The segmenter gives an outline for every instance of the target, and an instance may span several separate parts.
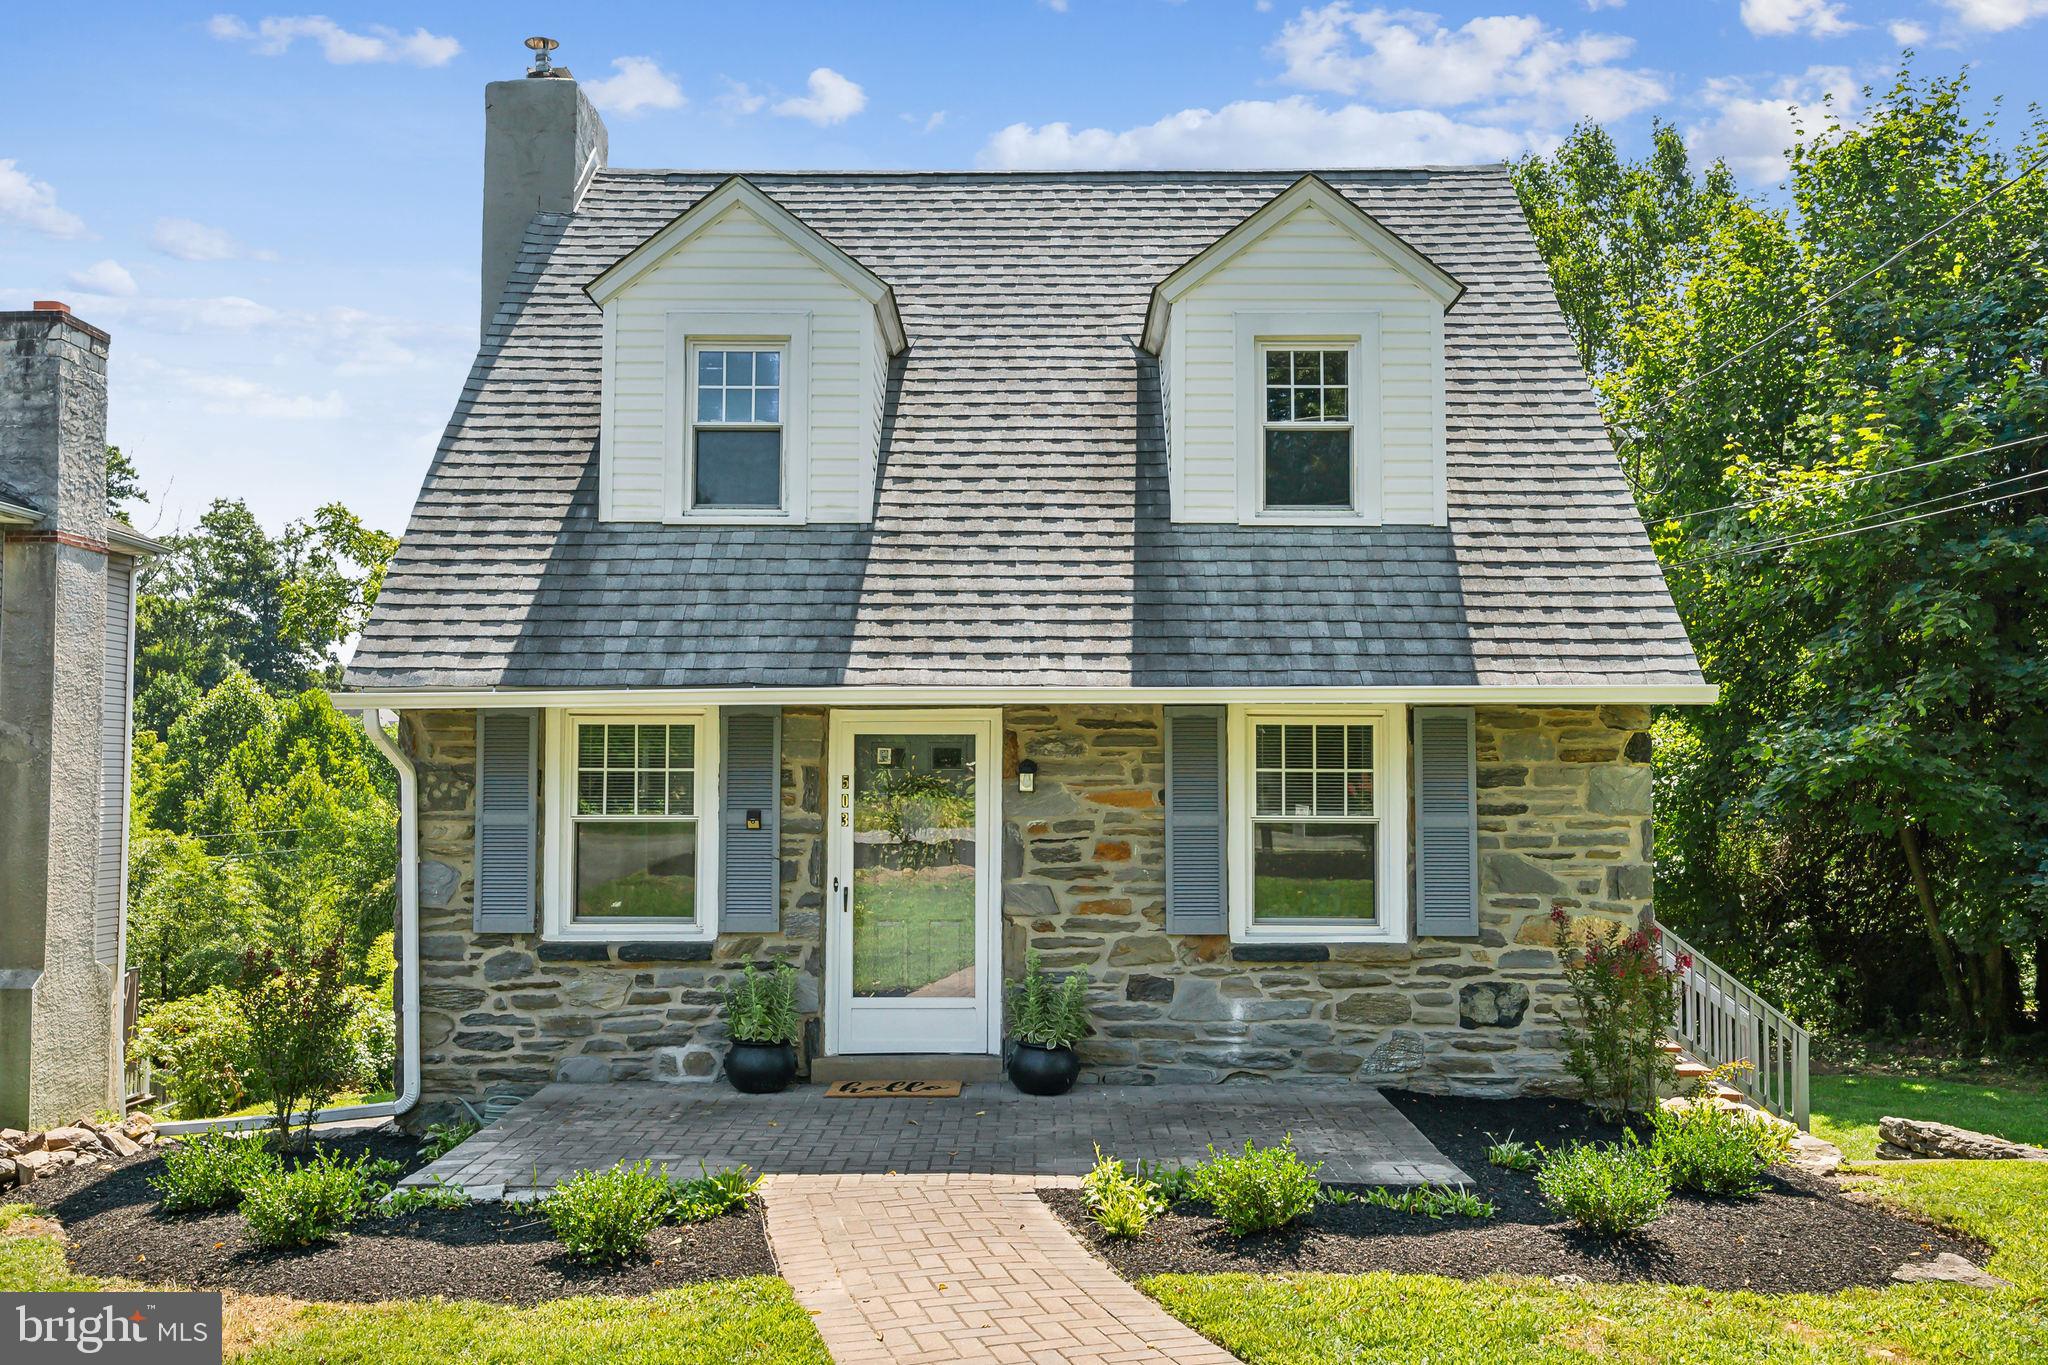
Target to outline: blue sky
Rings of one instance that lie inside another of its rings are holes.
[[[214,496],[242,496],[272,526],[340,498],[386,529],[400,529],[474,350],[483,84],[523,70],[523,36],[547,32],[606,112],[614,165],[718,168],[1374,165],[1497,160],[1548,147],[1581,116],[1605,121],[1632,148],[1660,116],[1761,188],[1773,184],[1793,105],[1833,92],[1853,114],[1858,86],[1886,83],[1907,43],[1927,73],[1970,66],[1978,93],[2023,108],[2048,66],[2048,0],[1532,0],[1410,8],[1256,0],[982,0],[973,3],[343,4],[319,12],[105,1],[17,7],[6,44],[21,81],[0,126],[0,308],[54,296],[113,333],[111,435],[137,459],[155,503],[137,519],[159,531],[190,523]]]

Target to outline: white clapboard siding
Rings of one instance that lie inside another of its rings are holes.
[[[664,430],[667,396],[686,376],[670,372],[668,315],[675,313],[809,313],[808,514],[810,521],[866,521],[870,515],[885,364],[875,308],[742,204],[735,204],[626,287],[607,307],[606,378],[609,419],[601,463],[609,515],[619,521],[661,521],[670,502],[668,481],[683,476],[679,449],[671,450]]]
[[[1259,237],[1176,302],[1165,382],[1178,401],[1169,401],[1178,517],[1189,521],[1236,521],[1240,516],[1238,494],[1236,314],[1370,310],[1378,315],[1382,521],[1391,524],[1441,524],[1444,437],[1443,306],[1409,275],[1310,203]],[[1358,420],[1372,420],[1376,415],[1359,411]]]
[[[107,559],[99,787],[100,832],[95,867],[94,910],[94,954],[97,961],[118,966],[121,952],[121,923],[125,898],[132,677],[134,559],[112,554]]]

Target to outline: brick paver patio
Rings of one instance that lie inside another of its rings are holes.
[[[984,1174],[1044,1177],[1082,1174],[1092,1165],[1094,1144],[1126,1160],[1195,1162],[1216,1148],[1275,1142],[1289,1132],[1306,1159],[1324,1162],[1324,1180],[1384,1184],[1463,1183],[1468,1179],[1374,1088],[1357,1086],[1083,1086],[1058,1099],[1028,1098],[1003,1083],[969,1085],[956,1099],[826,1099],[820,1087],[800,1086],[775,1096],[745,1096],[722,1085],[555,1084],[542,1089],[506,1116],[406,1181],[412,1185],[444,1179],[482,1196],[548,1187],[579,1170],[650,1159],[682,1174],[740,1164],[771,1175]]]
[[[1033,1192],[1047,1177],[976,1175],[771,1176],[765,1188],[770,1239],[781,1267],[839,1365],[927,1362],[1108,1363],[1175,1362],[1179,1365],[1235,1365],[1237,1359],[1176,1320],[1081,1247]]]

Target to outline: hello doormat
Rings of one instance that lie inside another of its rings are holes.
[[[827,1098],[955,1098],[961,1095],[962,1083],[957,1081],[912,1080],[842,1080],[831,1084],[825,1092]]]

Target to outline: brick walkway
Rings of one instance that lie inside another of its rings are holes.
[[[1174,1362],[1178,1365],[1237,1365],[1235,1358],[1175,1319],[1082,1248],[1033,1192],[1044,1177],[998,1175],[779,1175],[765,1185],[769,1234],[780,1266],[839,1365],[909,1365],[913,1362],[1117,1363]]]
[[[1239,1149],[1247,1139],[1270,1144],[1291,1133],[1305,1159],[1324,1162],[1323,1180],[1378,1184],[1463,1183],[1468,1179],[1377,1091],[1367,1086],[1311,1087],[1280,1085],[1118,1087],[1088,1085],[1053,1100],[1023,1096],[1003,1082],[968,1086],[961,1097],[947,1100],[825,1099],[820,1087],[800,1086],[776,1096],[744,1096],[723,1085],[612,1084],[547,1086],[507,1116],[407,1180],[411,1185],[446,1180],[487,1198],[497,1191],[547,1188],[578,1171],[649,1158],[680,1174],[741,1164],[772,1175],[968,1174],[1078,1176],[1092,1165],[1094,1144],[1125,1160],[1194,1162],[1210,1147]]]

